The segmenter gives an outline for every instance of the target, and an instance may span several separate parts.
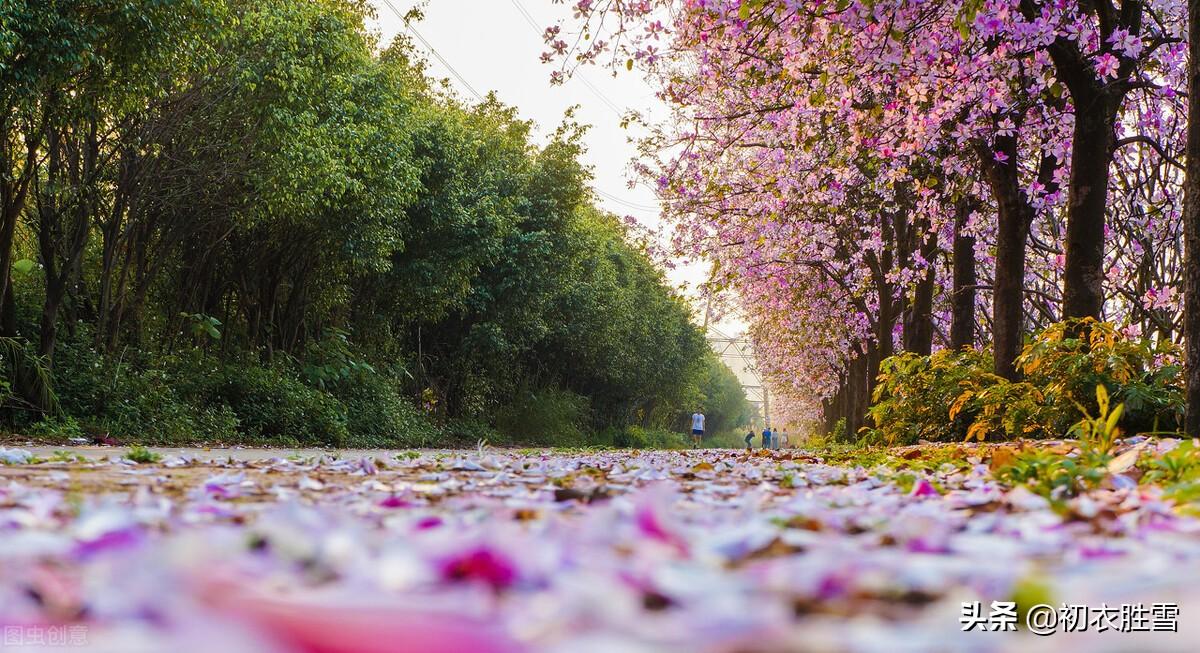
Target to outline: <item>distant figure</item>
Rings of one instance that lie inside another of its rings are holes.
[[[779,440],[777,443],[777,448],[787,449],[789,446],[789,437],[787,432],[785,428],[781,433]]]
[[[772,440],[772,432],[769,426],[766,426],[762,432],[762,445],[763,449],[770,449]]]
[[[747,452],[752,450],[752,441],[754,434],[753,430],[749,430],[744,439],[747,448]]]
[[[704,427],[705,417],[701,412],[697,412],[692,415],[692,426],[693,448],[698,448],[701,442],[704,432]]]

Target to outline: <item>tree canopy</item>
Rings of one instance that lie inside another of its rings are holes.
[[[88,3],[6,3],[0,12],[3,225],[0,240],[3,336],[18,345],[8,363],[8,419],[26,422],[54,409],[31,396],[17,369],[48,369],[66,414],[102,429],[120,429],[121,378],[168,378],[189,425],[220,423],[214,432],[276,433],[326,410],[328,439],[337,440],[372,421],[356,413],[383,399],[417,405],[433,423],[468,419],[495,426],[497,415],[540,409],[529,397],[564,397],[570,420],[587,432],[631,426],[680,428],[685,415],[709,404],[735,422],[745,414],[744,394],[726,383],[687,306],[615,218],[593,207],[590,171],[580,163],[584,129],[570,118],[540,143],[531,124],[494,97],[468,105],[427,76],[422,58],[403,37],[383,47],[365,27],[368,7],[357,1],[150,0]],[[277,411],[302,404],[297,422]],[[263,398],[267,386],[291,398]]]

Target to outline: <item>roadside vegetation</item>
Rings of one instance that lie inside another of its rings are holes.
[[[749,405],[732,375],[711,353],[684,300],[673,291],[618,219],[593,207],[589,172],[579,161],[583,128],[570,118],[545,138],[494,97],[468,105],[430,78],[406,38],[382,45],[365,29],[364,4],[345,0],[168,1],[101,4],[97,10],[59,1],[6,4],[0,32],[0,156],[4,165],[4,219],[13,231],[0,262],[0,422],[10,431],[50,441],[88,440],[148,444],[234,444],[401,447],[520,443],[555,445],[667,446],[681,444],[688,414],[702,409],[717,430],[745,421]]]

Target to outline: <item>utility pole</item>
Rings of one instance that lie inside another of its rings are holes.
[[[762,389],[763,399],[763,405],[764,427],[769,427],[771,422],[770,420],[769,403],[769,392],[766,386],[764,384]]]

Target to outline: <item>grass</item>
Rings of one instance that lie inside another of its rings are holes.
[[[152,451],[141,445],[133,445],[130,449],[125,458],[139,464],[150,464],[160,462],[161,458],[159,454]]]

